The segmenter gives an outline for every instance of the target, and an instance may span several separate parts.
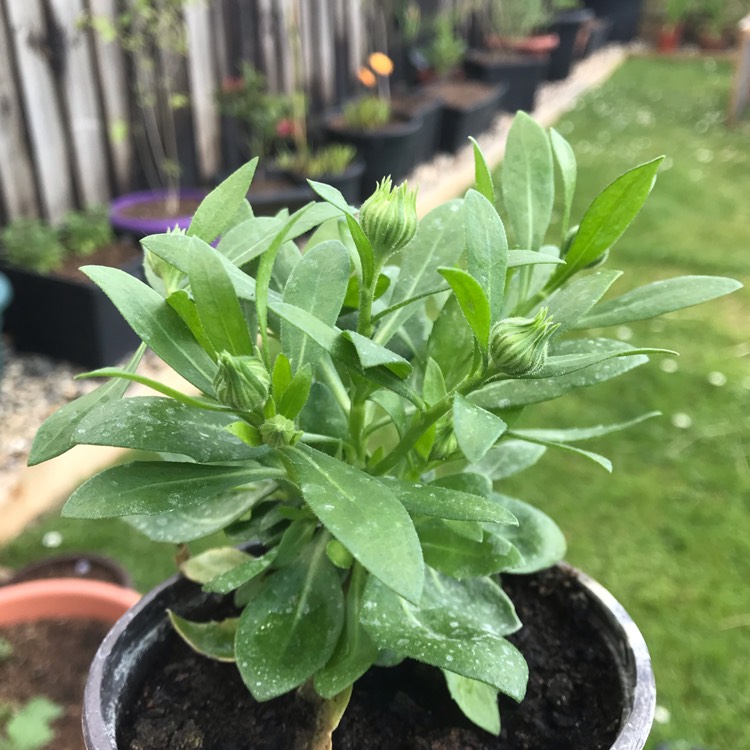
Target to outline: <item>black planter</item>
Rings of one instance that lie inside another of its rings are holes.
[[[427,89],[434,97],[442,102],[443,111],[440,141],[440,150],[452,153],[467,145],[469,136],[477,136],[488,129],[502,104],[507,87],[494,84],[485,84],[474,81],[445,81],[431,84]]]
[[[105,638],[92,664],[84,696],[83,727],[86,750],[117,750],[117,736],[123,719],[152,663],[165,648],[168,640],[179,637],[173,632],[166,614],[167,608],[182,616],[197,620],[210,618],[221,600],[214,595],[206,594],[197,586],[177,576],[156,588],[125,614]],[[604,636],[600,646],[611,660],[624,696],[619,733],[610,750],[643,750],[652,723],[655,704],[655,689],[649,654],[640,632],[620,604],[604,588],[584,575],[573,571],[577,588],[575,595],[588,599],[588,618]]]
[[[11,337],[16,350],[43,354],[91,368],[96,368],[111,365],[135,350],[141,341],[104,293],[93,282],[43,274],[3,265],[2,270],[9,278],[14,288],[14,298],[5,314],[4,329]],[[142,261],[139,257],[124,265],[121,269],[142,280],[143,276]]]
[[[358,204],[360,200],[362,179],[365,169],[365,163],[361,158],[357,158],[347,166],[343,172],[332,174],[320,175],[310,179],[335,187],[350,204]],[[299,186],[303,186],[308,201],[319,200],[317,196],[307,183],[307,178],[302,175],[284,172],[287,177]]]
[[[247,198],[256,216],[273,216],[281,210],[288,208],[290,212],[297,210],[316,198],[308,185],[290,177],[283,172],[272,168],[267,170],[261,175],[256,175],[250,187]]]
[[[572,64],[575,59],[582,56],[585,45],[585,39],[584,35],[588,25],[594,18],[594,12],[590,9],[580,9],[557,13],[550,30],[558,35],[560,41],[558,45],[550,54],[549,67],[547,73],[547,80],[562,80],[569,75]]]
[[[507,90],[501,101],[502,109],[512,112],[520,110],[530,112],[534,110],[538,86],[544,80],[549,62],[548,54],[541,55],[474,50],[470,50],[467,54],[464,64],[467,77],[488,83],[506,84]]]
[[[612,26],[611,20],[607,17],[596,18],[588,24],[588,36],[584,50],[584,58],[593,54],[602,48],[608,43]]]
[[[600,17],[607,17],[612,24],[609,36],[610,41],[627,42],[633,41],[637,36],[640,22],[643,0],[585,0],[585,6],[591,9]]]
[[[350,143],[355,146],[365,163],[362,179],[360,199],[363,200],[372,193],[378,181],[389,175],[395,184],[401,181],[415,165],[415,155],[422,136],[423,119],[417,117],[394,121],[377,130],[367,131],[352,129],[345,125],[339,115],[327,118],[324,128],[329,141]]]
[[[3,331],[3,319],[6,309],[10,303],[12,298],[12,288],[6,276],[0,273],[0,331]],[[4,359],[5,355],[4,348],[4,343],[0,337],[0,377],[1,379],[4,366]]]
[[[429,162],[440,149],[440,145],[444,114],[443,102],[438,98],[434,97],[426,88],[419,87],[406,94],[393,97],[392,102],[394,110],[398,114],[407,118],[421,118],[423,122],[422,130],[414,152],[414,166],[425,162]]]

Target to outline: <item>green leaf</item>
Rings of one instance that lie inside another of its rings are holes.
[[[496,503],[484,497],[435,484],[416,484],[393,478],[384,477],[382,480],[409,512],[413,514],[464,521],[491,521],[497,523],[516,524],[515,518]]]
[[[378,647],[489,684],[518,701],[524,697],[528,675],[526,662],[518,650],[502,637],[517,630],[520,624],[510,601],[497,584],[488,579],[471,579],[461,582],[431,571],[427,577],[423,599],[419,607],[410,604],[372,577],[367,581],[361,618],[363,625]]]
[[[233,547],[215,547],[189,558],[180,565],[180,569],[185,577],[197,583],[204,584],[219,576],[252,559],[250,555]]]
[[[320,534],[317,543],[308,547],[304,555],[293,563],[266,576],[251,605],[244,609],[240,618],[235,645],[237,665],[243,680],[256,700],[265,701],[283,694],[299,686],[329,661],[339,637],[344,621],[344,600],[338,573],[325,554],[326,534]]]
[[[427,347],[427,354],[437,362],[441,369],[448,389],[452,389],[468,374],[473,358],[473,334],[462,312],[459,304],[455,296],[451,295],[442,310],[431,331]]]
[[[640,348],[630,347],[629,349],[620,351],[597,352],[565,355],[555,355],[548,357],[542,368],[534,375],[534,379],[556,378],[579,371],[614,358],[629,357],[651,354],[677,354],[674,351],[654,348]]]
[[[430,357],[427,361],[424,374],[423,385],[423,396],[427,405],[434,405],[447,395],[447,390],[444,378],[440,367],[434,359]]]
[[[281,400],[292,379],[291,363],[283,352],[278,354],[274,362],[271,378],[272,382],[272,395],[277,404]]]
[[[175,630],[185,642],[196,652],[217,661],[226,662],[235,662],[234,643],[239,621],[239,618],[228,618],[222,621],[196,622],[190,621],[181,617],[171,610],[167,610],[169,618]]]
[[[330,326],[335,326],[343,304],[350,273],[349,257],[344,245],[338,241],[328,241],[315,246],[306,252],[291,273],[284,289],[283,300],[307,312]],[[303,332],[282,320],[281,331],[282,348],[289,358],[295,372],[307,363],[315,364],[325,351]]]
[[[238,169],[207,195],[199,205],[186,234],[196,236],[209,244],[230,225],[238,211],[243,205],[255,172],[258,161],[257,157]]]
[[[98,285],[111,300],[139,337],[153,349],[155,353],[187,380],[204,393],[213,394],[212,382],[217,366],[197,342],[188,328],[179,316],[161,296],[145,284],[124,271],[118,269],[98,266],[85,266],[80,269]]]
[[[349,465],[306,446],[284,449],[284,455],[293,468],[304,499],[325,526],[353,555],[363,566],[395,591],[411,601],[420,601],[424,572],[421,550],[416,532],[408,514],[395,494],[381,482]]]
[[[330,699],[351,685],[371,667],[378,655],[378,650],[361,624],[360,619],[364,590],[367,577],[362,568],[357,566],[354,570],[346,596],[346,605],[345,624],[333,655],[323,669],[316,673],[314,685],[317,693],[326,699]]]
[[[494,735],[499,735],[501,726],[498,702],[498,691],[485,683],[458,675],[447,670],[443,670],[450,694],[466,717],[482,729]]]
[[[150,515],[198,504],[211,499],[221,493],[245,483],[276,477],[282,473],[277,470],[256,466],[227,466],[155,461],[149,462],[138,461],[104,470],[88,480],[73,493],[63,507],[62,516],[72,518],[106,518],[142,514]]]
[[[540,248],[551,219],[554,199],[554,175],[551,148],[545,129],[524,112],[518,112],[508,134],[501,179],[503,201],[512,227],[516,245],[523,249],[536,251]]]
[[[330,389],[323,383],[314,382],[311,387],[310,395],[299,416],[298,424],[301,429],[307,432],[312,432],[342,439],[346,436],[348,429],[348,421],[346,415]]]
[[[652,189],[663,156],[625,172],[600,193],[594,200],[584,215],[579,228],[566,256],[566,265],[559,268],[548,284],[548,288],[556,288],[578,271],[594,262],[605,252],[613,246],[641,209]]]
[[[384,365],[402,379],[406,378],[412,372],[412,366],[406,359],[391,350],[377,344],[370,339],[353,331],[344,331],[341,336],[353,345],[360,365],[364,370]]]
[[[472,137],[469,138],[473,145],[473,149],[475,169],[475,186],[477,191],[486,198],[493,207],[495,203],[495,197],[494,186],[491,173],[483,154],[476,140]]]
[[[480,284],[467,272],[457,268],[438,268],[439,272],[451,286],[462,311],[474,334],[482,350],[487,351],[491,321],[491,312],[489,302]]]
[[[455,435],[460,449],[469,462],[476,463],[481,459],[507,429],[507,425],[501,418],[478,406],[459,394],[456,394],[453,401],[453,419]]]
[[[540,510],[518,499],[495,493],[492,497],[518,517],[519,523],[517,527],[485,526],[486,529],[512,543],[522,556],[522,561],[513,566],[509,572],[521,574],[533,573],[556,564],[563,559],[566,551],[566,541],[562,532],[554,521]]]
[[[169,294],[166,298],[168,303],[178,314],[185,323],[202,348],[207,352],[212,359],[215,359],[216,353],[214,348],[206,333],[197,311],[195,302],[185,289],[180,289]]]
[[[730,278],[707,276],[685,276],[656,282],[635,289],[619,297],[607,301],[594,308],[593,312],[577,322],[572,328],[578,329],[618,325],[651,318],[705,302],[730,293],[742,287],[742,283]]]
[[[491,323],[497,322],[502,316],[508,257],[508,242],[503,224],[493,204],[480,194],[473,190],[469,190],[464,201],[464,214],[468,267],[468,271],[485,292],[489,303]]]
[[[470,467],[472,471],[484,476],[493,482],[512,476],[536,464],[546,450],[544,446],[520,440],[511,440],[505,439],[500,444],[493,448],[476,464]]]
[[[222,594],[228,594],[254,579],[270,567],[278,552],[274,549],[259,557],[250,556],[247,560],[227,571],[218,575],[205,583],[203,587],[204,591]]]
[[[75,434],[79,424],[88,415],[111,402],[121,399],[128,388],[128,381],[113,379],[103,384],[94,390],[63,406],[44,421],[34,437],[28,459],[28,466],[34,466],[64,453],[77,444]],[[125,367],[127,372],[134,372],[145,353],[146,346],[142,344]]]
[[[36,750],[47,745],[55,739],[55,733],[49,725],[64,714],[62,707],[43,697],[36,697],[31,699],[25,704],[9,719],[5,728],[8,742],[7,750]],[[0,744],[2,744],[2,737],[0,737]]]
[[[374,251],[368,238],[365,234],[357,220],[351,214],[346,214],[345,219],[351,236],[359,258],[362,277],[362,284],[368,287],[375,273],[375,268]]]
[[[277,406],[279,413],[292,420],[294,420],[303,408],[308,399],[311,390],[312,380],[312,369],[309,363],[298,370],[289,385]]]
[[[229,232],[223,235],[217,247],[217,251],[238,267],[243,266],[266,251],[284,222],[276,217],[251,217],[232,228]],[[152,238],[146,239],[151,245]]]
[[[603,269],[583,276],[577,277],[560,289],[544,303],[552,320],[560,326],[555,335],[559,337],[563,333],[571,328],[575,327],[576,322],[596,304],[615,281],[622,275],[622,271]]]
[[[353,208],[349,206],[348,202],[340,191],[331,185],[307,179],[307,181],[313,191],[325,201],[335,207],[343,214],[354,216],[355,212]]]
[[[216,251],[206,244],[196,240],[196,246],[191,256],[189,271],[189,279],[196,309],[204,330],[216,352],[226,351],[235,356],[252,355],[254,348],[249,332],[247,322],[243,314],[232,283]]]
[[[225,430],[237,417],[233,415],[197,409],[168,398],[152,397],[136,397],[108,403],[82,418],[74,434],[76,442],[92,445],[108,445],[126,448],[187,455],[201,463],[243,460],[256,457],[267,451],[251,448]]]
[[[422,547],[425,563],[436,570],[459,580],[496,574],[522,563],[522,558],[518,551],[507,540],[491,535],[485,535],[482,541],[475,541],[459,533],[439,519],[422,520],[416,526]]]
[[[460,214],[463,204],[459,199],[444,204],[434,209],[421,219],[415,236],[400,253],[401,263],[401,270],[390,299],[391,306],[443,285],[442,281],[436,270],[439,266],[453,266],[464,252],[465,242],[464,229]],[[405,322],[418,312],[421,308],[415,305],[408,305],[381,322],[373,338],[378,344],[386,344]]]
[[[287,565],[294,561],[304,552],[304,548],[308,545],[316,530],[317,522],[312,516],[306,518],[293,521],[285,530],[276,549],[277,554],[274,562],[276,567],[282,567]]]
[[[541,252],[525,250],[508,250],[508,268],[518,267],[530,265],[562,265],[565,261],[558,257]]]
[[[546,447],[555,447],[581,456],[589,459],[603,468],[610,473],[612,472],[612,464],[610,460],[605,457],[593,452],[574,447],[566,443],[558,442],[536,438],[533,439],[527,436],[527,439],[531,442],[535,442]]]
[[[646,420],[662,415],[660,412],[654,411],[642,415],[626,422],[607,425],[601,425],[589,428],[555,429],[515,429],[510,432],[516,437],[525,440],[545,440],[557,443],[566,442],[573,442],[591,439],[627,429]]]
[[[577,165],[574,151],[566,139],[555,129],[550,128],[549,135],[554,159],[560,173],[563,196],[563,211],[561,225],[561,236],[564,241],[568,231],[571,210],[577,179]]]
[[[274,482],[267,481],[259,483],[251,489],[236,490],[217,495],[208,503],[158,514],[126,516],[123,520],[153,541],[177,544],[193,541],[210,535],[220,530],[224,529],[275,490],[276,486]]]
[[[434,480],[429,484],[438,486],[443,488],[462,492],[487,498],[492,491],[492,483],[487,477],[480,474],[469,471],[461,473],[445,475]]]
[[[583,357],[591,356],[592,349],[602,352],[602,359],[581,369],[554,378],[513,380],[492,383],[480,390],[471,394],[470,400],[488,410],[503,410],[551,400],[559,397],[577,388],[585,387],[617,377],[648,361],[648,357],[641,354],[633,356],[616,356],[618,352],[631,354],[633,347],[624,342],[604,339],[595,339],[596,344],[593,348],[591,339],[560,341],[556,348],[557,354],[568,354],[577,356],[579,364]]]

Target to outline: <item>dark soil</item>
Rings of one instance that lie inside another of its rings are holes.
[[[12,643],[12,655],[0,663],[0,704],[23,705],[34,697],[44,696],[61,707],[65,713],[51,725],[56,738],[42,750],[82,750],[81,707],[85,683],[90,664],[110,625],[86,620],[46,620],[0,627],[0,637]]]
[[[528,659],[531,673],[527,697],[520,706],[501,697],[502,735],[497,739],[471,725],[452,702],[439,671],[410,661],[392,669],[373,669],[357,683],[344,719],[334,736],[334,750],[604,750],[610,747],[620,726],[622,697],[617,673],[607,646],[587,620],[590,601],[570,575],[555,569],[538,575],[509,578],[504,584],[512,597],[525,627],[511,638]],[[295,694],[257,705],[245,689],[234,666],[209,661],[192,653],[175,635],[159,653],[160,662],[149,675],[136,705],[123,723],[119,747],[125,750],[297,750],[296,743],[311,720],[311,708]]]
[[[393,113],[392,118],[389,122],[379,126],[365,130],[352,127],[346,123],[343,115],[337,115],[330,118],[327,123],[328,127],[332,130],[343,133],[352,132],[377,135],[403,131],[404,127],[409,125],[409,117],[397,113]]]
[[[429,88],[431,92],[448,106],[457,109],[471,109],[476,105],[487,100],[495,95],[497,91],[497,86],[484,84],[478,82],[454,80],[447,80],[431,84]]]
[[[113,562],[106,560],[101,560],[96,556],[90,557],[83,555],[53,557],[47,560],[40,560],[17,571],[11,578],[12,583],[34,580],[56,578],[74,578],[103,581],[128,586],[133,584],[126,572]]]
[[[170,206],[166,198],[162,198],[145,201],[141,201],[119,209],[119,213],[123,216],[142,219],[167,218],[176,218],[182,216],[192,216],[202,201],[197,198],[191,198],[181,197],[178,201],[177,211],[169,210]]]
[[[121,268],[141,257],[141,249],[130,240],[123,239],[98,249],[93,253],[87,256],[77,255],[68,255],[64,258],[62,267],[54,271],[53,275],[84,282],[91,283],[88,277],[78,269],[82,265],[103,265],[117,268]]]

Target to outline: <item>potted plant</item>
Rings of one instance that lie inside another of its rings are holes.
[[[722,50],[728,47],[737,23],[747,14],[747,5],[740,0],[698,0],[695,7],[698,26],[698,42],[700,47],[705,50]]]
[[[168,0],[156,3],[151,0],[139,0],[116,12],[113,18],[93,12],[84,15],[82,23],[91,28],[106,41],[118,43],[127,56],[132,74],[132,89],[137,106],[132,124],[133,138],[138,156],[136,179],[149,185],[149,189],[129,192],[113,200],[110,206],[110,219],[115,230],[138,238],[154,232],[161,232],[176,226],[185,228],[206,191],[195,187],[187,188],[181,186],[185,172],[195,161],[191,140],[185,137],[189,130],[184,120],[188,117],[189,98],[178,83],[187,48],[187,32],[182,12],[188,0]],[[129,128],[125,125],[116,132],[116,137],[127,137]],[[188,174],[188,182],[195,185],[196,177]]]
[[[341,110],[326,117],[323,127],[329,141],[349,143],[355,146],[365,163],[361,186],[363,197],[371,192],[376,182],[389,173],[394,180],[400,180],[413,169],[422,133],[423,121],[421,117],[402,114],[392,107],[389,78],[393,71],[393,64],[389,57],[381,52],[374,52],[368,58],[368,66],[362,66],[358,72],[358,80],[368,93],[345,103]]]
[[[551,12],[544,0],[484,0],[480,5],[482,25],[487,30],[484,37],[485,49],[470,49],[466,56],[465,69],[468,76],[482,81],[507,84],[508,89],[503,100],[503,107],[512,112],[519,110],[531,111],[534,107],[537,88],[544,78],[549,64],[549,54],[560,42],[556,34],[546,33],[546,29],[551,20]],[[543,28],[545,33],[534,33]]]
[[[582,57],[589,37],[591,26],[595,16],[591,9],[580,7],[581,3],[577,0],[555,0],[553,7],[554,14],[551,20],[550,31],[558,37],[559,43],[550,53],[550,59],[547,74],[547,80],[564,80],[569,74],[574,59]]]
[[[266,747],[329,748],[336,725],[345,747],[358,747],[388,746],[389,730],[406,746],[443,739],[445,747],[496,747],[502,706],[504,743],[520,732],[525,747],[643,748],[655,705],[646,647],[620,607],[599,587],[558,564],[566,541],[552,519],[526,502],[502,494],[502,479],[532,466],[546,449],[561,449],[610,469],[607,459],[574,444],[633,425],[654,414],[637,415],[627,424],[536,429],[530,406],[622,374],[661,352],[602,336],[600,330],[686,307],[734,291],[740,283],[715,277],[685,277],[656,283],[600,301],[621,273],[601,265],[647,198],[662,159],[634,167],[604,189],[574,227],[569,218],[576,171],[572,149],[561,136],[519,113],[509,133],[501,184],[509,236],[495,206],[494,186],[480,150],[475,149],[477,188],[417,219],[414,193],[385,179],[357,212],[333,188],[311,183],[323,200],[282,219],[270,238],[260,218],[235,221],[255,165],[240,170],[205,199],[187,232],[145,238],[156,290],[113,269],[88,268],[144,341],[200,391],[198,396],[176,391],[135,373],[139,353],[128,366],[89,373],[108,380],[96,392],[51,416],[36,436],[29,459],[33,465],[85,442],[162,451],[164,461],[137,461],[105,470],[84,483],[68,500],[62,513],[77,518],[124,516],[153,539],[182,543],[223,530],[230,542],[190,558],[183,547],[182,577],[155,590],[109,633],[92,668],[85,701],[86,748],[169,747],[167,739],[222,748],[263,731]],[[130,380],[147,383],[161,396],[121,399]],[[549,235],[557,171],[561,187],[561,229]],[[302,255],[289,241],[316,227]],[[593,662],[603,681],[578,671]],[[568,646],[574,649],[564,668],[558,665]],[[542,646],[544,631],[560,648]]]
[[[666,0],[663,7],[663,19],[657,33],[657,48],[660,53],[671,53],[677,50],[681,44],[684,25],[686,19],[690,14],[694,4],[693,0]]]
[[[114,237],[105,206],[68,213],[58,228],[38,219],[19,218],[0,230],[0,267],[12,282],[15,294],[5,317],[5,330],[11,335],[15,349],[41,353],[90,367],[97,367],[121,358],[136,349],[138,340],[107,298],[78,268],[82,263],[95,262],[119,268],[135,276],[142,276],[142,252],[128,239]]]
[[[488,129],[497,112],[503,97],[504,87],[465,79],[463,75],[459,75],[467,45],[456,31],[456,25],[465,20],[459,12],[455,14],[441,13],[435,16],[431,25],[432,35],[422,47],[411,49],[411,58],[418,67],[419,79],[426,85],[400,98],[397,105],[423,117],[424,121],[422,140],[422,160],[428,160],[436,150],[454,152],[467,143],[468,137],[478,135]]]

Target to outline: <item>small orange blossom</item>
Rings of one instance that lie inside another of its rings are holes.
[[[372,71],[365,67],[361,67],[358,72],[357,76],[360,82],[365,86],[369,88],[373,88],[376,84],[376,80],[375,76]]]
[[[385,76],[389,76],[392,74],[394,67],[392,60],[385,54],[381,52],[374,52],[369,56],[368,61],[370,66],[378,75]]]

